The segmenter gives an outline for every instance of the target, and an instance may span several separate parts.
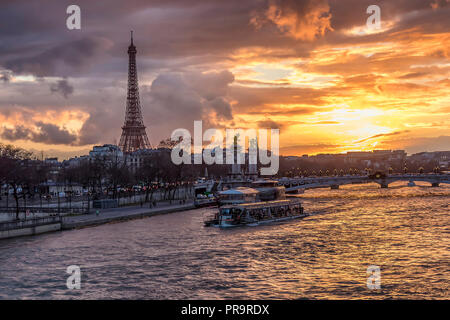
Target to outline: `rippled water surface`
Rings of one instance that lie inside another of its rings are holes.
[[[343,186],[340,190],[310,190],[299,196],[303,199],[305,210],[313,214],[305,219],[280,224],[224,230],[203,227],[203,217],[215,209],[200,209],[96,227],[0,241],[0,298],[65,299],[69,298],[86,299],[271,299],[412,298],[449,299],[450,242],[449,237],[450,207],[450,189],[449,185],[436,188],[425,186],[379,189],[378,185]],[[70,265],[81,266],[82,290],[67,290],[66,285],[66,268]],[[374,264],[381,268],[381,290],[368,290],[366,268]]]

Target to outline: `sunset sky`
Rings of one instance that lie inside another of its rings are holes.
[[[204,120],[204,128],[280,128],[281,155],[292,155],[347,152],[351,150],[404,149],[409,153],[450,149],[450,0],[239,0],[216,1],[206,0],[50,1],[2,0],[0,4],[0,142],[9,143],[61,158],[85,154],[96,144],[118,143],[124,119],[128,61],[129,30],[134,30],[141,100],[147,133],[153,146],[177,128],[192,129],[194,120]],[[73,3],[81,7],[81,30],[68,30],[66,8]],[[369,30],[366,25],[368,5],[378,5],[381,9],[381,30]]]

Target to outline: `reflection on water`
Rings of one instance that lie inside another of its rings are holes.
[[[281,224],[225,230],[203,227],[203,216],[215,209],[201,209],[83,229],[1,241],[0,246],[0,298],[106,299],[111,298],[136,299],[219,299],[376,298],[449,298],[448,275],[449,258],[450,187],[431,188],[427,186],[381,189],[376,185],[342,186],[340,190],[319,189],[298,196],[304,200],[305,209],[313,215],[304,219]],[[81,266],[82,289],[74,292],[66,288],[66,268],[70,265]],[[366,285],[367,277],[366,270],[369,265],[378,265],[381,269],[381,290],[369,290]]]

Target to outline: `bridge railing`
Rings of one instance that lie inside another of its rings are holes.
[[[367,175],[360,175],[354,176],[350,175],[338,176],[304,177],[300,178],[285,178],[279,180],[279,185],[283,185],[287,187],[292,187],[317,184],[335,184],[359,183],[377,182],[384,181],[391,182],[396,180],[415,181],[413,180],[422,181],[427,181],[431,183],[450,183],[450,174],[428,174],[408,173],[406,174],[393,174],[378,178],[370,177]]]

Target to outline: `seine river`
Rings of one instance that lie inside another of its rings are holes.
[[[450,186],[432,188],[428,186],[404,187],[395,186],[381,190],[378,185],[342,186],[340,190],[319,189],[307,191],[298,197],[303,199],[305,210],[312,215],[304,219],[281,224],[225,230],[203,227],[203,217],[215,209],[200,209],[89,228],[0,241],[0,299],[281,299],[370,299],[411,299],[415,298],[436,299],[449,299],[450,234]],[[66,286],[68,265],[78,265],[81,269],[81,290],[69,290]],[[371,265],[379,266],[381,274],[380,289],[369,290],[367,286],[367,268]]]

